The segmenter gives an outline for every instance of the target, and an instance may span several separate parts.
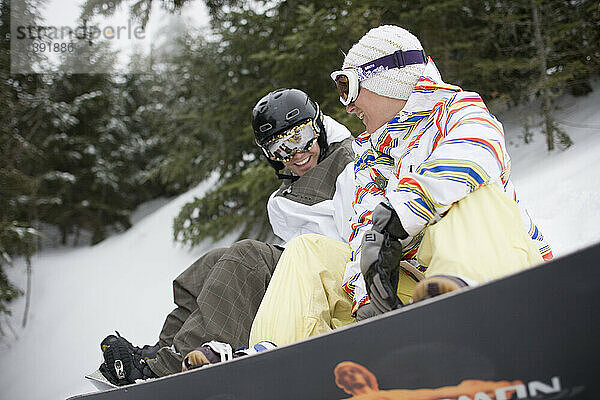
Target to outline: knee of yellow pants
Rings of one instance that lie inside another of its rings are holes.
[[[416,281],[401,271],[400,274],[398,284],[397,294],[402,303],[402,304],[406,305],[410,303],[412,298],[412,293],[416,285]]]
[[[354,322],[351,313],[351,299],[342,289],[342,284],[345,266],[350,256],[350,249],[348,244],[316,234],[306,234],[298,237],[289,242],[281,256],[253,323],[250,335],[250,346],[265,339],[280,346]]]
[[[457,276],[481,283],[523,270],[542,261],[539,251],[525,230],[517,206],[502,190],[496,183],[481,187],[454,204],[443,218],[435,224],[427,227],[417,255],[419,263],[427,266],[426,276],[445,274]]]

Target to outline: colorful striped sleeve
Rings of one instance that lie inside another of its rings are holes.
[[[398,213],[408,234],[414,235],[421,231],[428,223],[436,220],[454,203],[479,187],[490,182],[505,183],[510,173],[510,165],[505,149],[503,130],[501,125],[488,111],[478,95],[468,92],[460,92],[437,104],[429,121],[436,121],[426,127],[429,131],[421,136],[429,138],[427,144],[431,150],[429,157],[413,172],[400,177],[397,187],[387,191],[387,197]]]

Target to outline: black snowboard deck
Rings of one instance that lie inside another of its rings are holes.
[[[412,305],[357,324],[270,351],[192,371],[111,390],[72,397],[84,400],[146,399],[217,400],[262,399],[340,399],[352,397],[352,390],[346,392],[336,385],[335,368],[342,361],[353,361],[373,373],[378,385],[377,397],[360,397],[366,399],[412,399],[410,392],[396,389],[432,389],[456,386],[465,380],[508,381],[512,383],[475,393],[464,393],[460,400],[515,399],[600,399],[595,388],[600,374],[600,339],[598,290],[600,277],[600,244],[599,244],[523,272],[493,282]]]

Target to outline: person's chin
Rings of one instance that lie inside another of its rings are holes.
[[[300,165],[294,164],[294,167],[296,174],[300,176],[311,170],[314,166],[314,156],[312,155],[307,159],[305,159],[306,162]]]
[[[365,122],[366,131],[371,134],[375,133],[378,129],[382,127],[385,124],[379,123],[373,123]]]

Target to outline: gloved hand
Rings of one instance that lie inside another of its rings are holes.
[[[373,229],[365,233],[362,240],[362,245],[360,265],[370,299],[370,306],[362,312],[357,312],[357,319],[363,319],[395,309],[403,305],[396,294],[398,285],[399,273],[399,264],[402,253],[402,246],[399,240],[408,237],[408,233],[404,230],[397,214],[390,206],[381,202],[374,210],[372,215]],[[362,308],[368,305],[363,305]]]
[[[365,304],[359,307],[355,315],[357,321],[361,321],[381,314],[381,312],[374,305],[372,301],[370,302]]]

